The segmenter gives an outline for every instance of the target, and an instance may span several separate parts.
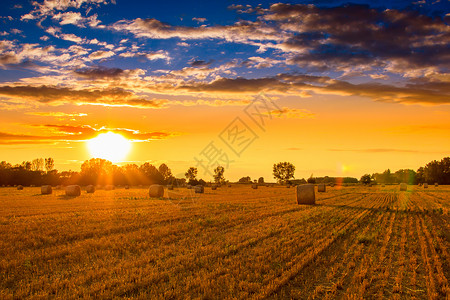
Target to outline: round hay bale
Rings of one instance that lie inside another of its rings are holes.
[[[49,185],[45,185],[41,186],[41,194],[45,195],[50,194],[52,194],[52,187]]]
[[[318,192],[326,192],[326,185],[324,184],[318,184]]]
[[[70,185],[65,188],[65,192],[66,196],[77,197],[81,195],[81,187],[78,185]]]
[[[168,185],[167,189],[169,190],[173,190],[174,188],[174,186],[172,185]]]
[[[216,190],[217,188],[216,184],[215,186],[214,184],[211,188],[211,190]]]
[[[297,198],[297,203],[300,204],[306,204],[311,205],[315,204],[315,189],[313,184],[303,184],[297,186],[296,194]]]
[[[258,185],[256,184],[252,184],[251,188],[254,189],[258,189]]]
[[[424,183],[423,186],[423,188],[428,188],[428,183]]]
[[[113,185],[106,185],[105,188],[105,190],[110,191],[110,190],[114,190],[115,188],[115,186]]]
[[[20,186],[17,186],[17,190],[23,190],[24,189],[22,185],[18,185]]]
[[[158,185],[154,184],[156,185],[151,185],[149,188],[149,196],[153,198],[160,198],[164,196],[164,187],[162,185]]]
[[[400,186],[400,191],[407,191],[407,184],[405,183],[401,183]]]
[[[129,185],[125,185],[124,189],[129,190],[130,189]]]
[[[436,187],[440,186],[439,185],[437,182],[433,185]]]
[[[204,187],[200,185],[196,186],[195,187],[195,193],[204,193]]]
[[[96,189],[94,185],[88,185],[86,188],[86,192],[89,193],[94,193]]]

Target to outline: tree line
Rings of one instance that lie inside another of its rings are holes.
[[[446,157],[439,161],[434,160],[419,168],[415,171],[411,169],[401,169],[395,172],[391,172],[389,168],[382,173],[364,174],[359,181],[366,184],[372,183],[393,184],[402,183],[402,182],[410,184],[421,184],[425,183],[432,184],[437,183],[442,185],[446,185],[450,184],[450,157]]]
[[[73,184],[84,185],[132,185],[136,186],[140,185],[161,184],[183,185],[187,183],[193,185],[206,185],[206,181],[202,179],[197,179],[197,168],[191,167],[185,174],[185,178],[175,178],[172,173],[171,169],[164,163],[158,167],[146,162],[141,165],[133,164],[129,164],[122,166],[118,166],[107,160],[98,158],[93,158],[82,163],[80,172],[70,171],[59,172],[54,167],[54,160],[51,158],[38,158],[32,161],[25,161],[20,164],[13,165],[4,161],[0,162],[0,185],[5,186],[23,185],[26,186],[38,186],[46,184],[53,185],[69,185]],[[221,166],[214,168],[214,181],[218,184],[222,184],[226,182],[224,175],[225,169]]]
[[[37,186],[45,184],[56,185],[68,185],[73,184],[86,185],[90,184],[101,185],[136,185],[165,184],[182,185],[186,184],[195,185],[206,185],[206,181],[202,179],[197,179],[198,171],[196,167],[190,167],[185,174],[185,178],[175,178],[170,168],[164,163],[157,167],[147,162],[141,165],[133,164],[118,166],[105,159],[93,158],[84,162],[81,166],[81,172],[69,171],[58,172],[54,167],[54,160],[50,158],[38,158],[31,161],[25,161],[20,164],[12,165],[4,161],[0,162],[0,185],[20,185],[29,186],[33,185]],[[409,169],[402,169],[392,173],[389,168],[382,173],[364,174],[359,181],[365,183],[375,183],[392,184],[404,182],[410,184],[429,183],[450,184],[450,157],[446,157],[439,161],[435,160],[430,162],[416,171]],[[358,179],[351,177],[340,178],[330,177],[315,177],[311,176],[307,179],[294,179],[295,166],[288,162],[281,162],[273,165],[273,176],[280,183],[296,184],[309,183],[357,183]],[[217,166],[214,170],[214,183],[223,184],[228,182],[224,176],[225,169],[221,166]],[[248,175],[239,179],[238,183],[264,183],[264,178],[260,177],[252,181]]]

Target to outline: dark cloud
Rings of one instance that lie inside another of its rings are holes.
[[[79,76],[83,77],[92,78],[114,78],[119,77],[124,74],[124,70],[123,70],[119,68],[109,68],[98,66],[96,67],[88,67],[80,69],[75,70],[74,73]]]
[[[163,108],[168,102],[168,100],[162,99],[151,99],[151,100],[138,97],[133,93],[120,88],[94,89],[84,89],[78,90],[64,87],[46,86],[31,86],[0,86],[0,95],[18,98],[25,100],[37,101],[43,103],[56,103],[89,104],[127,106],[135,106],[143,108]]]
[[[189,63],[192,67],[198,67],[209,66],[213,61],[211,60],[207,62],[208,61],[200,60],[194,60]]]
[[[347,62],[348,65],[369,64],[384,64],[400,59],[407,62],[410,68],[424,67],[429,66],[448,67],[450,62],[449,48],[450,36],[450,28],[440,16],[432,18],[413,11],[401,11],[393,9],[387,9],[382,11],[363,5],[347,5],[339,7],[321,8],[311,5],[298,4],[294,5],[278,3],[271,6],[269,13],[264,16],[265,19],[277,22],[280,27],[290,32],[291,37],[281,44],[282,49],[303,51],[291,60],[304,66],[315,66],[314,62],[322,62],[318,65],[332,67]]]
[[[211,92],[234,93],[254,93],[263,91],[268,92],[288,93],[303,96],[309,96],[308,92],[343,95],[361,96],[370,98],[376,101],[387,102],[393,102],[411,104],[450,104],[450,86],[447,82],[435,81],[425,81],[421,83],[410,83],[403,86],[396,86],[387,84],[373,83],[364,83],[356,84],[345,81],[332,79],[326,76],[314,76],[298,74],[281,74],[271,77],[253,79],[239,78],[232,79],[226,78],[221,78],[208,83],[193,83],[189,85],[180,85],[178,89],[186,90],[192,92]]]

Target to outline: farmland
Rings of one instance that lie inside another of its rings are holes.
[[[54,191],[52,195],[40,195],[40,188],[25,188],[22,192],[12,188],[0,188],[0,299],[56,297],[67,299],[84,297],[107,298],[192,298],[215,299],[238,298],[262,298],[327,299],[344,298],[445,299],[450,297],[450,186],[428,187],[408,186],[408,191],[400,192],[398,186],[348,187],[327,187],[326,193],[316,193],[316,206],[297,205],[294,188],[261,186],[256,191],[248,185],[205,189],[205,193],[190,195],[186,189],[174,189],[186,199],[149,199],[146,188],[103,190],[73,198],[64,196],[64,191]]]

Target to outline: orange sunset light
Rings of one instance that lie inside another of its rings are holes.
[[[115,163],[121,161],[126,158],[132,146],[132,142],[119,134],[111,132],[107,132],[99,135],[96,137],[87,141],[87,146],[92,157],[105,159]]]

